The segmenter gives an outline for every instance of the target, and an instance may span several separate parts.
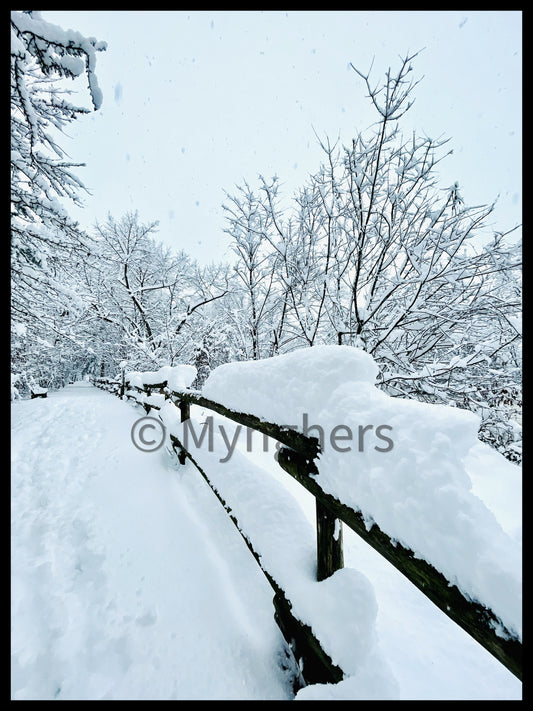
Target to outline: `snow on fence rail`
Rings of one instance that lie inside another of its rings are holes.
[[[193,390],[176,380],[151,378],[133,377],[130,381],[123,375],[116,378],[96,378],[95,385],[142,405],[147,414],[152,410],[159,411],[169,402],[179,408],[181,423],[190,418],[190,406],[195,405],[215,412],[239,424],[273,438],[282,444],[277,455],[279,465],[315,497],[317,518],[317,580],[324,580],[343,567],[342,536],[341,521],[354,531],[404,575],[427,597],[450,618],[484,647],[517,677],[522,678],[522,640],[506,628],[497,614],[487,606],[467,596],[437,568],[388,535],[374,521],[370,527],[361,512],[339,500],[322,488],[316,460],[320,453],[319,440],[247,413],[238,412]],[[258,562],[275,592],[274,601],[276,622],[303,666],[305,683],[336,683],[346,676],[345,672],[331,660],[309,625],[302,621],[292,603],[271,572],[267,571],[248,534],[232,512],[231,503],[226,502],[203,469],[173,432],[169,431],[169,439],[182,465],[189,458],[197,467],[225,508]]]

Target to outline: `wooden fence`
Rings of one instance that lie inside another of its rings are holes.
[[[204,397],[200,392],[186,389],[177,391],[168,389],[167,381],[138,387],[118,377],[94,379],[95,385],[142,404],[147,414],[152,409],[159,410],[158,405],[145,403],[145,397],[157,392],[180,408],[182,423],[190,417],[190,405],[196,405],[224,416],[233,421],[269,436],[281,443],[278,455],[278,464],[315,497],[316,505],[317,547],[317,580],[324,580],[343,566],[342,529],[338,522],[342,521],[384,557],[441,610],[485,648],[518,678],[522,680],[522,642],[511,633],[498,634],[497,630],[505,629],[493,611],[479,603],[469,599],[437,569],[391,538],[374,523],[368,530],[360,512],[347,506],[321,488],[319,474],[315,461],[320,451],[318,440],[285,427],[263,421],[253,415],[236,412]],[[242,531],[230,508],[210,482],[208,472],[204,471],[175,435],[170,431],[169,438],[181,464],[189,459],[194,463],[229,514],[263,571],[274,591],[275,618],[285,638],[290,644],[296,659],[301,662],[304,683],[336,683],[344,677],[344,672],[332,662],[308,626],[300,621],[284,591],[262,563],[246,533]]]

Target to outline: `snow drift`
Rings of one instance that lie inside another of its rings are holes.
[[[455,408],[390,397],[375,386],[378,368],[371,356],[361,350],[346,346],[318,346],[259,361],[236,362],[220,366],[211,373],[202,390],[203,395],[235,410],[255,415],[266,421],[290,426],[322,440],[323,450],[318,461],[320,485],[323,489],[363,514],[369,527],[375,522],[385,533],[436,567],[468,597],[491,608],[509,631],[521,636],[521,541],[504,530],[496,515],[474,492],[466,463],[473,448],[481,449],[477,437],[479,418],[471,412]]]

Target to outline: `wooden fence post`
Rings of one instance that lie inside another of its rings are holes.
[[[317,581],[323,580],[344,567],[343,550],[342,522],[332,513],[331,509],[324,504],[323,500],[312,491],[315,496],[316,508],[317,548]],[[319,474],[313,458],[304,457],[283,445],[278,452],[278,464],[292,476],[305,485],[311,474]]]
[[[190,403],[184,400],[180,400],[178,404],[180,411],[180,418],[182,423],[189,419],[190,419]],[[186,462],[186,455],[183,449],[181,449],[178,454],[178,459],[183,466]]]
[[[190,405],[189,401],[181,400],[178,406],[180,410],[181,416],[181,422],[183,422],[190,418]]]
[[[316,517],[317,539],[317,580],[321,581],[333,574],[337,570],[344,568],[343,548],[342,524],[318,498],[316,498]]]

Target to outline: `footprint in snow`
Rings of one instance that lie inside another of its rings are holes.
[[[143,616],[139,616],[135,619],[135,623],[139,626],[149,626],[155,624],[157,617],[157,613],[154,611],[148,611]]]

